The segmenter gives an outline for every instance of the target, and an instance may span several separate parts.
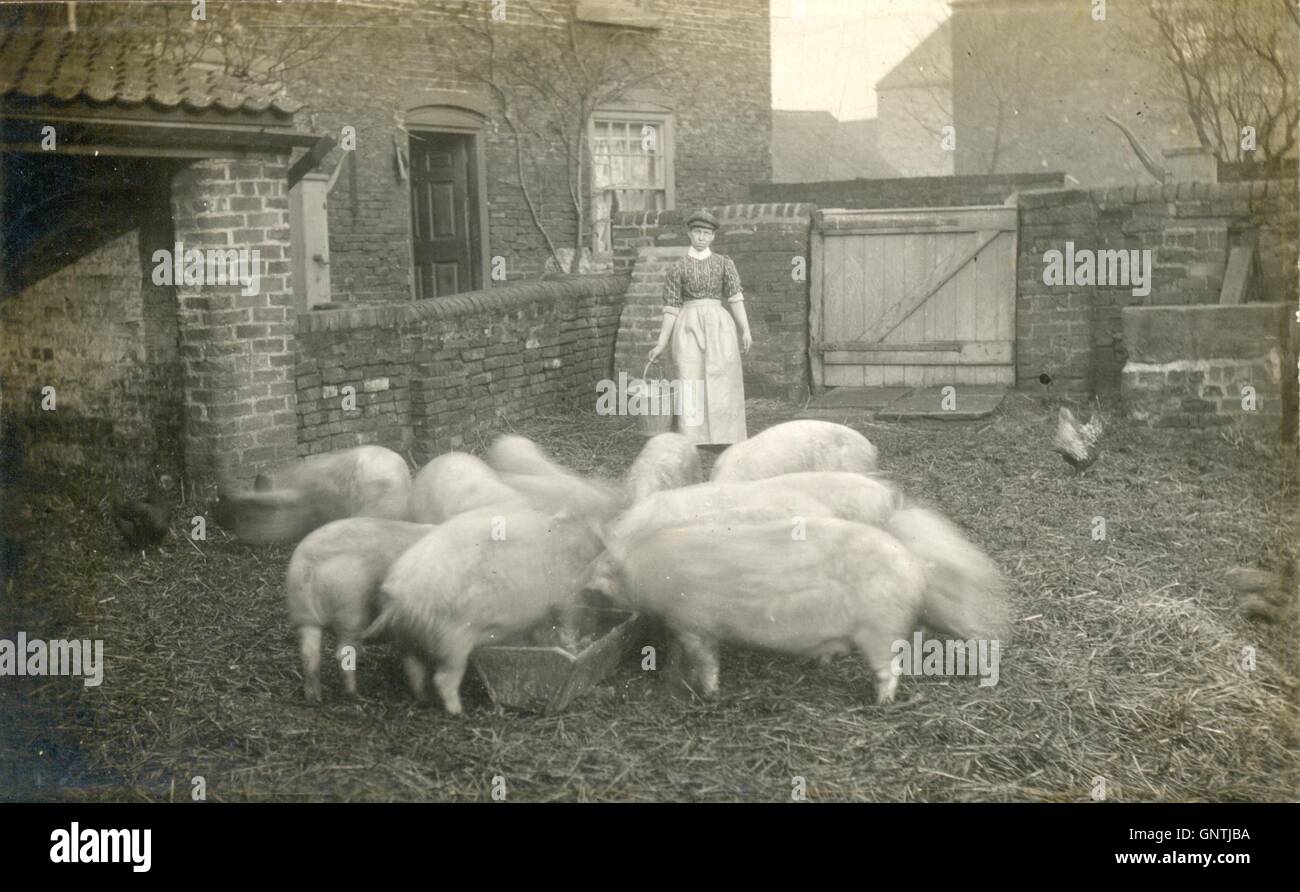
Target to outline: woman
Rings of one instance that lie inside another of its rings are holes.
[[[706,211],[698,211],[686,220],[691,246],[686,255],[669,269],[665,290],[663,322],[657,343],[648,356],[653,363],[671,343],[673,357],[684,392],[678,430],[699,447],[717,449],[746,439],[743,382],[740,353],[748,351],[752,343],[739,276],[732,260],[709,250],[720,222]],[[725,299],[731,316],[722,308]]]

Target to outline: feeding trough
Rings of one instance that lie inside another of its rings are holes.
[[[559,625],[550,625],[533,630],[522,641],[478,648],[470,657],[491,698],[496,704],[552,713],[561,712],[574,700],[603,679],[620,661],[633,641],[639,615],[632,611],[614,608],[576,607],[566,612],[571,636],[564,635]]]

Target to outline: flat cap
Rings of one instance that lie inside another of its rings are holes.
[[[688,230],[694,227],[706,227],[713,230],[717,230],[721,225],[717,218],[706,210],[699,210],[687,218],[685,226]]]

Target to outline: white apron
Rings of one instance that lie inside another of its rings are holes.
[[[682,389],[680,412],[676,417],[676,430],[697,445],[737,443],[746,439],[743,380],[736,324],[719,299],[698,299],[685,301],[673,328],[671,347]]]

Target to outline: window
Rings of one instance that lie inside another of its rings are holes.
[[[663,113],[615,112],[597,112],[593,118],[591,140],[593,162],[592,191],[593,254],[612,253],[611,224],[612,216],[621,211],[645,211],[671,209],[673,205],[672,134],[671,116]]]

